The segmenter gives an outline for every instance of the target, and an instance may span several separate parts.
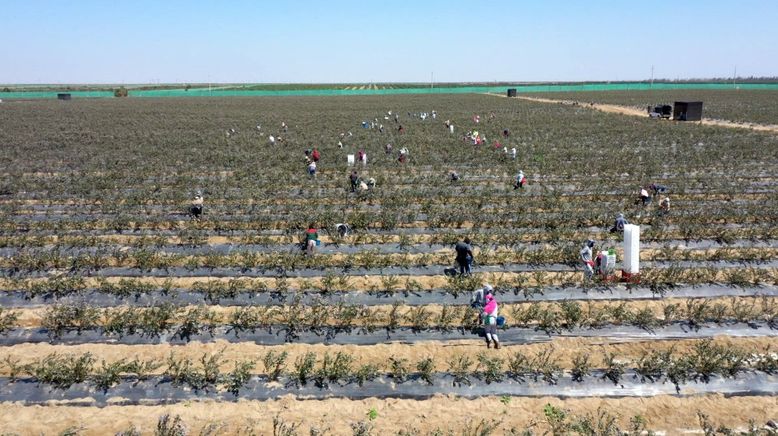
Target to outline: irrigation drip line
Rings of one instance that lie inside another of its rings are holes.
[[[399,327],[391,331],[381,326],[369,332],[359,326],[346,329],[334,327],[324,327],[315,331],[301,329],[291,330],[284,326],[275,326],[271,329],[260,328],[253,332],[243,331],[237,334],[227,326],[215,327],[213,336],[207,333],[195,334],[182,338],[175,332],[175,328],[157,337],[152,337],[136,334],[122,336],[105,334],[102,328],[87,330],[81,332],[71,331],[64,332],[57,338],[51,337],[45,328],[18,328],[7,331],[0,338],[0,346],[11,346],[26,343],[45,343],[70,345],[83,344],[121,344],[125,345],[154,344],[182,345],[191,342],[209,343],[216,341],[225,341],[233,343],[244,343],[251,342],[261,345],[280,345],[288,343],[318,344],[369,345],[392,343],[412,343],[428,341],[480,340],[483,335],[481,328],[474,332],[453,326],[448,332],[440,329],[428,329],[417,331],[410,327]],[[723,335],[734,337],[778,337],[778,329],[772,329],[765,322],[716,324],[710,323],[704,326],[692,325],[685,322],[677,322],[651,331],[632,326],[609,326],[597,329],[587,329],[577,328],[556,333],[548,333],[530,328],[508,328],[499,331],[500,343],[508,345],[550,342],[554,337],[583,337],[596,338],[611,342],[626,342],[654,340],[700,339]]]
[[[410,374],[408,379],[400,383],[388,376],[382,376],[359,385],[355,383],[330,382],[320,387],[312,380],[298,387],[293,380],[285,377],[276,382],[270,382],[263,376],[252,376],[235,395],[214,386],[197,390],[187,387],[174,385],[164,376],[155,376],[143,381],[124,380],[104,392],[89,383],[77,383],[63,390],[39,384],[30,379],[21,379],[13,382],[6,378],[0,378],[0,402],[17,402],[26,405],[42,405],[52,401],[67,401],[68,405],[86,406],[167,404],[204,399],[225,401],[248,400],[268,400],[291,394],[298,399],[346,398],[350,399],[383,398],[425,399],[437,395],[453,395],[466,398],[493,396],[577,398],[596,397],[600,398],[647,397],[662,395],[692,396],[713,393],[729,396],[773,396],[778,389],[778,377],[760,372],[744,372],[733,378],[712,375],[708,382],[689,382],[678,386],[665,379],[654,382],[641,382],[635,371],[626,371],[617,385],[603,378],[601,372],[595,372],[582,382],[576,382],[568,377],[560,378],[555,385],[528,377],[522,383],[503,374],[504,380],[488,383],[473,376],[468,377],[468,384],[453,374],[445,373],[434,373],[430,384],[422,379],[419,374]]]
[[[397,291],[391,292],[335,291],[328,292],[310,291],[281,293],[272,291],[260,292],[241,292],[234,296],[208,296],[204,293],[182,288],[174,288],[166,292],[158,290],[125,296],[113,295],[91,289],[59,297],[40,295],[31,297],[26,291],[0,291],[0,306],[8,308],[40,307],[55,303],[67,305],[88,303],[92,307],[106,307],[127,306],[148,307],[165,303],[183,306],[205,304],[226,307],[255,306],[281,306],[296,301],[305,306],[324,303],[373,306],[388,305],[399,302],[409,306],[442,305],[469,305],[470,293],[453,294],[443,289],[420,292]],[[498,292],[497,298],[501,304],[534,302],[573,301],[623,301],[656,300],[664,298],[697,298],[778,296],[778,287],[773,286],[749,287],[739,287],[711,284],[713,285],[677,286],[660,292],[649,288],[627,288],[623,286],[590,289],[574,288],[544,287],[538,294],[533,288],[528,288],[526,294],[521,292]]]

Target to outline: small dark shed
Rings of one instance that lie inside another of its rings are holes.
[[[510,97],[516,97],[517,95],[517,89],[515,88],[511,88],[507,90],[507,96]]]
[[[703,102],[679,102],[674,102],[673,115],[673,120],[684,121],[701,121],[702,117]]]
[[[57,99],[60,100],[71,100],[71,94],[69,93],[58,93],[57,95]]]

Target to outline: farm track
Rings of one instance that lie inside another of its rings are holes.
[[[632,107],[610,104],[595,103],[587,105],[573,101],[557,100],[542,98],[520,96],[519,99],[535,102],[553,104],[562,104],[592,109],[608,113],[612,113],[637,117],[647,118],[647,111]],[[767,125],[755,123],[743,123],[716,119],[704,118],[700,121],[696,123],[703,125],[739,129],[745,129],[764,132],[774,133],[778,133],[778,125]]]

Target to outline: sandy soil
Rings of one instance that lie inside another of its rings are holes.
[[[754,123],[740,123],[724,120],[704,118],[699,124],[723,127],[747,129],[772,133],[778,133],[778,125],[766,125]],[[637,108],[626,106],[594,103],[593,105],[578,103],[579,107],[595,109],[607,113],[615,113],[644,118],[648,117],[646,111]],[[557,104],[561,103],[571,105],[578,102],[532,97],[520,96],[519,99],[536,102]]]
[[[664,397],[612,399],[599,398],[564,400],[551,397],[541,398],[512,398],[505,404],[494,396],[472,400],[440,396],[424,401],[396,399],[370,399],[357,401],[338,399],[300,401],[288,396],[271,401],[240,401],[226,405],[209,401],[160,406],[69,407],[65,405],[25,406],[14,404],[0,404],[0,426],[4,431],[25,434],[51,435],[72,427],[80,429],[82,435],[106,435],[125,430],[134,424],[145,434],[151,434],[156,425],[157,418],[164,414],[180,415],[192,434],[197,434],[205,425],[214,424],[220,426],[220,434],[248,434],[249,428],[262,435],[272,434],[272,420],[276,415],[288,424],[302,422],[301,433],[307,434],[309,427],[328,428],[331,435],[352,434],[350,424],[365,421],[367,412],[374,408],[378,416],[373,422],[376,434],[385,435],[412,430],[427,432],[436,429],[460,429],[468,423],[477,423],[486,417],[500,421],[499,430],[494,434],[502,434],[512,428],[521,429],[536,422],[540,433],[548,429],[542,415],[543,406],[550,403],[580,417],[587,414],[596,415],[598,407],[617,415],[625,427],[630,417],[640,414],[646,419],[651,429],[664,431],[668,434],[678,434],[690,429],[699,430],[697,411],[702,411],[710,416],[717,425],[744,426],[751,418],[761,425],[778,414],[778,400],[774,397],[745,397],[725,398],[719,394],[688,398]]]
[[[448,362],[455,356],[464,355],[475,357],[480,353],[497,356],[507,360],[517,352],[532,356],[540,351],[552,348],[560,366],[564,369],[572,369],[572,358],[579,354],[590,354],[593,367],[602,367],[601,357],[606,353],[613,353],[621,360],[634,361],[647,352],[672,348],[678,353],[688,352],[699,340],[650,340],[626,343],[611,343],[601,338],[555,338],[547,344],[536,344],[504,346],[499,350],[487,349],[480,339],[461,340],[442,343],[433,341],[410,344],[380,344],[371,346],[286,344],[279,346],[264,346],[251,343],[231,343],[224,341],[209,343],[192,342],[185,345],[167,345],[83,344],[79,345],[21,344],[6,349],[1,358],[8,356],[19,364],[28,364],[53,353],[77,355],[88,352],[109,363],[126,359],[131,360],[137,357],[143,360],[152,360],[163,363],[171,353],[180,358],[188,358],[196,361],[204,354],[210,355],[221,352],[223,360],[222,371],[231,371],[235,360],[254,360],[258,363],[252,373],[265,374],[261,359],[269,351],[288,352],[287,370],[297,357],[313,351],[321,359],[325,353],[343,352],[356,357],[354,365],[373,364],[384,369],[389,357],[406,358],[411,366],[420,360],[430,357],[435,358],[435,371],[448,371]],[[775,352],[776,338],[735,338],[722,336],[715,338],[714,342],[722,346],[735,347],[754,353],[762,353],[770,347],[771,352]],[[6,376],[10,373],[7,365],[0,365],[0,375]],[[162,365],[155,373],[163,373],[166,366]]]

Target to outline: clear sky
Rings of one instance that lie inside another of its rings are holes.
[[[358,0],[221,0],[1,0],[0,12],[0,83],[292,82],[299,83],[428,82],[434,72],[434,82],[633,80],[650,78],[652,64],[658,79],[731,77],[736,66],[739,76],[778,76],[778,0],[661,0],[647,1],[469,0]]]

